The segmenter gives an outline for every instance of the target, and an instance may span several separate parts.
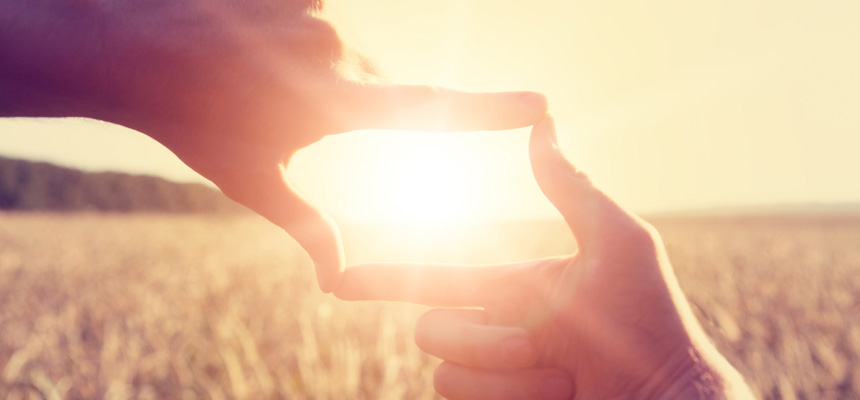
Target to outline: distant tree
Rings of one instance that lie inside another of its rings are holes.
[[[151,176],[139,176],[110,172],[90,173],[39,162],[33,162],[0,157],[0,210],[42,211],[91,211],[136,212],[142,211],[161,212],[234,213],[245,209],[226,198],[216,190],[200,184],[182,184]]]

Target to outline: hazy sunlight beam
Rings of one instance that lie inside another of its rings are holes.
[[[369,176],[377,177],[369,181],[367,191],[376,194],[374,204],[369,204],[367,210],[375,220],[390,223],[426,226],[472,220],[474,208],[481,200],[484,191],[481,175],[481,164],[483,159],[474,153],[474,147],[449,135],[405,134],[394,143],[381,144],[375,150],[384,162],[372,164]]]

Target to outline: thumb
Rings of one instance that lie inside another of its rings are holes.
[[[619,208],[603,193],[593,185],[591,181],[583,172],[572,165],[562,154],[557,143],[556,130],[553,118],[549,115],[533,127],[530,139],[529,150],[533,173],[539,186],[544,194],[563,216],[576,239],[581,251],[587,251],[595,246],[600,239],[609,219],[626,214]]]
[[[297,241],[313,261],[320,289],[327,293],[333,291],[339,282],[344,265],[340,235],[336,225],[332,219],[306,201],[287,180],[284,167],[278,163],[268,166],[261,166],[246,174],[235,174],[229,179],[222,179],[216,183],[226,196],[249,208],[282,228]]]

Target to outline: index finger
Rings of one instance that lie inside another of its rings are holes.
[[[508,264],[485,266],[480,266],[417,264],[404,265],[392,264],[368,264],[349,267],[343,273],[340,284],[334,291],[335,296],[344,300],[377,300],[410,302],[429,306],[452,307],[484,307],[521,298],[544,278],[540,274],[540,267],[552,263],[555,259],[545,259]]]
[[[349,110],[344,122],[346,130],[365,129],[385,129],[427,131],[480,131],[514,129],[534,124],[546,115],[548,107],[546,98],[542,94],[531,92],[503,92],[487,93],[467,92],[431,86],[411,85],[371,85],[355,88],[349,96],[350,100]]]

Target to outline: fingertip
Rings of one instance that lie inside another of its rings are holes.
[[[344,260],[340,232],[334,220],[308,202],[287,180],[283,161],[269,162],[264,158],[257,163],[253,163],[220,175],[216,182],[225,195],[249,208],[283,229],[309,256],[314,266],[319,288],[329,294],[337,285],[343,270]]]
[[[471,113],[477,116],[484,112],[483,119],[480,124],[480,129],[491,130],[504,130],[525,127],[541,122],[549,113],[548,99],[543,93],[527,91],[514,92],[476,93],[468,94],[475,99],[483,98],[487,101],[477,102]]]
[[[342,280],[344,268],[342,262],[332,265],[330,265],[315,263],[315,268],[318,284],[321,291],[325,293],[332,293],[339,287]]]
[[[560,151],[558,144],[557,130],[554,119],[552,115],[548,114],[544,119],[543,123],[546,125],[542,128],[546,130],[550,140],[552,144],[556,149]]]
[[[399,281],[396,271],[385,265],[367,264],[351,266],[342,270],[333,290],[333,294],[339,299],[349,301],[378,300],[403,301],[404,294],[402,288],[403,282]]]
[[[554,150],[558,151],[557,136],[554,118],[551,114],[546,114],[533,126],[531,136],[530,146],[532,151],[539,151],[546,152]]]
[[[545,95],[541,93],[528,91],[490,92],[464,92],[440,88],[436,100],[452,113],[445,118],[445,130],[468,131],[491,131],[515,129],[532,125],[538,122],[548,114],[548,101]]]
[[[450,363],[443,361],[434,369],[433,378],[433,383],[434,389],[440,394],[444,395],[448,392],[447,387],[450,376],[452,372]]]
[[[560,149],[557,142],[557,135],[554,119],[551,115],[547,115],[533,127],[531,134],[529,145],[530,160],[535,177],[543,191],[554,184],[549,184],[549,181],[555,181],[556,177],[571,173],[582,175],[582,173],[565,158]]]
[[[463,391],[470,392],[473,390],[468,390],[468,385],[463,385],[461,381],[466,368],[448,361],[444,361],[435,368],[433,376],[433,385],[436,392],[444,397],[451,399],[458,398],[462,398],[456,394]]]
[[[355,286],[355,280],[351,272],[352,268],[347,268],[341,272],[341,273],[338,281],[332,292],[334,296],[341,300],[350,301],[357,300]]]
[[[293,235],[302,247],[307,251],[313,262],[318,284],[323,293],[331,293],[338,285],[342,277],[344,269],[344,257],[339,228],[334,221],[324,213],[316,219],[309,220],[305,229],[298,230],[294,229]]]
[[[549,115],[549,108],[547,96],[538,92],[521,92],[519,95],[519,99],[524,110],[527,110],[530,114],[534,116],[534,121],[537,122],[541,119]]]

